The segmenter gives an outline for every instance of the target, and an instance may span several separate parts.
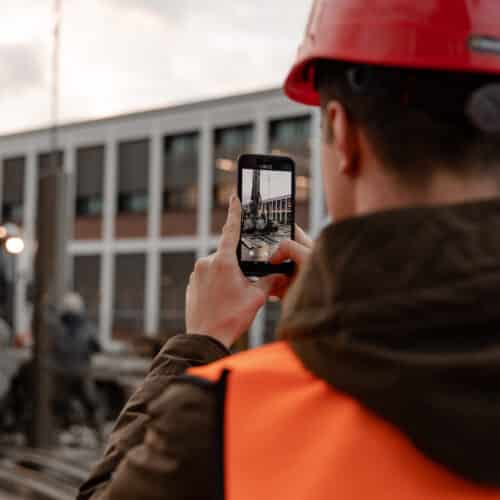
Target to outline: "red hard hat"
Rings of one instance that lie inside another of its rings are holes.
[[[304,42],[299,49],[297,61],[291,70],[285,84],[285,92],[292,99],[304,104],[319,105],[319,97],[314,87],[314,70],[311,63],[318,59],[348,61],[378,65],[427,69],[500,74],[500,0],[315,0],[308,24]]]

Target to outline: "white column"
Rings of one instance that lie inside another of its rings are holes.
[[[324,216],[324,197],[322,176],[321,167],[321,133],[320,128],[321,112],[319,109],[315,109],[312,114],[311,121],[311,154],[310,169],[311,173],[310,184],[310,225],[312,237],[316,237],[319,233]]]
[[[100,315],[100,323],[99,327],[100,335],[100,339],[104,349],[111,349],[113,345],[111,337],[113,320],[114,298],[114,260],[113,243],[116,208],[117,162],[116,142],[113,134],[109,133],[106,140],[105,151],[104,188],[103,233],[104,249],[101,258],[101,265],[100,288],[101,292]]]
[[[260,111],[257,114],[255,121],[255,137],[254,154],[267,154],[269,147],[269,121],[267,116],[264,112]]]
[[[104,185],[103,194],[104,198],[103,219],[103,240],[108,243],[112,243],[114,236],[116,209],[117,187],[117,146],[114,135],[115,134],[109,133],[105,145],[105,154]]]
[[[203,121],[200,133],[199,144],[198,167],[198,184],[199,188],[198,195],[198,231],[200,244],[199,245],[198,257],[206,255],[210,252],[211,214],[213,203],[212,197],[213,187],[213,131],[211,122],[208,114]]]
[[[255,121],[255,137],[256,139],[254,147],[254,152],[257,154],[267,154],[269,147],[269,124],[267,116],[263,112],[259,111],[257,114]],[[249,336],[249,344],[251,348],[253,348],[263,344],[264,340],[266,307],[264,306],[259,311],[250,329]]]
[[[249,347],[254,348],[259,346],[263,344],[264,340],[265,328],[265,321],[266,307],[264,306],[258,312],[249,332]]]
[[[144,328],[147,336],[153,336],[157,333],[159,324],[159,304],[160,282],[161,278],[159,244],[162,210],[163,176],[162,153],[163,143],[161,134],[154,126],[153,128],[150,145],[151,149],[150,159],[149,182],[149,204],[148,245],[146,275],[145,316],[145,321]]]
[[[113,325],[114,293],[114,280],[115,264],[114,255],[110,248],[106,247],[105,251],[101,256],[101,262],[100,287],[101,293],[99,334],[100,332],[100,341],[104,350],[110,350],[114,347],[111,334]]]
[[[148,238],[152,241],[158,240],[160,236],[162,209],[163,175],[162,160],[163,156],[162,147],[162,135],[154,125],[152,132],[150,144],[149,187],[149,199]]]
[[[17,258],[17,280],[14,316],[14,328],[17,333],[27,332],[31,330],[31,326],[32,308],[26,300],[26,295],[28,284],[34,279],[34,268],[36,241],[35,227],[36,221],[38,191],[37,186],[38,180],[37,159],[36,150],[31,147],[26,156],[25,168],[24,191],[23,230],[23,237],[25,241],[25,251]]]
[[[76,151],[71,141],[64,151],[64,170],[66,177],[66,184],[67,188],[66,199],[67,221],[66,226],[67,235],[66,248],[67,255],[66,260],[66,286],[72,289],[74,286],[73,278],[74,264],[74,259],[69,252],[69,244],[74,238],[74,229],[76,209],[75,210],[77,186],[76,171]]]

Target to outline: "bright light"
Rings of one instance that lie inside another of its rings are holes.
[[[4,239],[7,235],[8,234],[7,230],[5,226],[0,226],[0,239]]]
[[[8,253],[16,255],[16,254],[20,254],[24,249],[25,245],[23,239],[19,237],[10,237],[6,240],[5,247]]]
[[[216,167],[220,170],[228,172],[234,172],[236,169],[236,162],[230,159],[222,158],[216,160]]]
[[[309,186],[309,178],[305,176],[298,176],[296,179],[296,184],[297,188],[301,189],[307,189]]]

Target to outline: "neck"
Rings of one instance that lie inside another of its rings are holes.
[[[374,212],[416,206],[442,205],[478,201],[493,198],[499,195],[498,183],[491,177],[487,176],[467,175],[455,175],[446,170],[437,170],[425,184],[415,187],[408,184],[387,173],[384,169],[378,169],[377,174],[371,174],[372,178],[360,183],[356,195],[356,209],[358,216]]]

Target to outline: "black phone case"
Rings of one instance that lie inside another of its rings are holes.
[[[246,154],[238,158],[238,195],[240,200],[242,200],[242,172],[243,168],[259,169],[263,165],[272,165],[274,168],[262,168],[262,170],[292,171],[292,186],[291,190],[292,206],[291,239],[295,239],[295,166],[294,162],[291,158],[283,156]],[[292,261],[276,265],[260,262],[250,262],[241,260],[241,235],[237,252],[239,265],[244,275],[251,277],[260,277],[272,274],[281,274],[292,275],[295,270],[295,265]]]

